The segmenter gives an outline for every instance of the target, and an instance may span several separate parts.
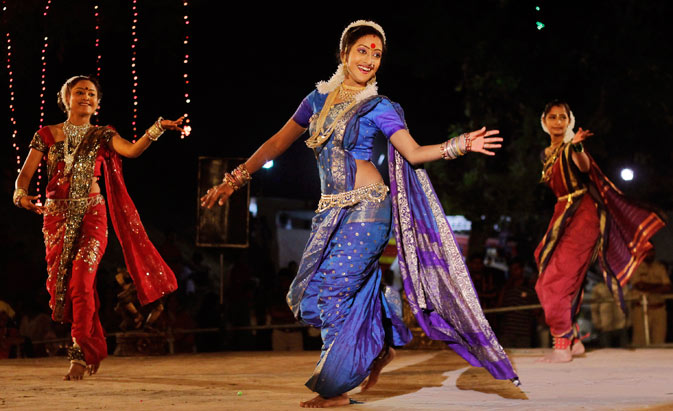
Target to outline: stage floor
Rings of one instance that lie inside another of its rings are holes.
[[[93,409],[280,410],[299,409],[298,401],[312,398],[312,394],[302,385],[310,376],[319,352],[304,352],[231,352],[153,357],[110,357],[103,362],[98,375],[76,382],[61,381],[67,365],[65,358],[0,360],[0,409]],[[673,349],[647,349],[631,350],[603,349],[590,352],[570,363],[549,365],[534,362],[544,350],[512,350],[510,354],[523,384],[520,390],[507,381],[495,380],[482,369],[471,367],[451,351],[433,351],[399,350],[398,358],[385,369],[377,386],[365,395],[354,390],[350,397],[363,403],[339,409],[386,410],[496,410],[500,409],[533,410],[601,410],[628,409],[673,410]]]

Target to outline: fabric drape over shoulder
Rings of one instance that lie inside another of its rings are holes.
[[[431,339],[443,341],[472,365],[484,367],[497,379],[517,379],[516,375],[509,360],[484,316],[466,266],[440,203],[425,170],[413,168],[393,146],[389,144],[389,170],[393,208],[393,222],[398,249],[398,258],[408,302],[421,328]],[[363,115],[374,108],[383,97],[379,96],[367,101],[358,109],[357,115]],[[359,121],[350,121],[346,131],[348,136],[355,139],[358,134]],[[392,103],[400,117],[404,119],[403,111],[397,103]]]
[[[413,168],[390,143],[389,148],[389,164],[395,233],[398,246],[398,258],[408,302],[420,326],[429,338],[443,341],[472,365],[483,367],[497,379],[517,379],[516,375],[508,358],[484,316],[468,271],[443,210],[425,170]]]

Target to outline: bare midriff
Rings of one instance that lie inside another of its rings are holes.
[[[376,167],[369,161],[355,159],[357,168],[355,181],[354,188],[355,189],[377,183],[383,183],[382,177]]]

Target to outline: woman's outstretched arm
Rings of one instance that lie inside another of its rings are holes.
[[[400,153],[413,165],[419,165],[424,163],[442,159],[443,144],[439,144],[422,146],[417,143],[406,129],[400,129],[393,134],[390,138],[391,142]],[[466,134],[471,141],[471,146],[468,151],[480,153],[491,156],[496,154],[491,150],[500,148],[503,138],[498,136],[499,130],[487,130],[485,126],[480,129]]]
[[[171,120],[160,119],[160,128],[152,129],[157,126],[154,124],[134,143],[127,140],[122,137],[116,132],[110,140],[110,148],[120,155],[129,158],[136,158],[142,154],[150,145],[154,141],[159,137],[153,133],[159,133],[159,135],[165,130],[173,130],[181,132],[185,131],[180,127],[185,117],[181,117],[175,121]]]
[[[290,146],[295,141],[307,130],[292,119],[290,119],[281,129],[259,147],[255,152],[245,163],[247,170],[251,174],[257,171],[267,162],[274,159],[284,153]],[[201,204],[203,207],[210,208],[217,202],[221,207],[235,190],[224,182],[208,190],[207,194],[201,198]]]
[[[581,151],[576,151],[573,146],[572,157],[574,162],[580,170],[582,172],[588,172],[590,168],[590,162],[589,158],[582,148],[581,143],[589,137],[593,135],[592,131],[587,130],[583,130],[580,126],[572,141],[572,145],[579,145]]]

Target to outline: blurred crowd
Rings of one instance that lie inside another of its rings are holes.
[[[233,350],[301,350],[320,349],[321,343],[319,330],[298,326],[285,300],[288,288],[297,271],[297,261],[291,261],[277,271],[269,257],[268,245],[252,242],[249,248],[237,250],[228,254],[224,267],[194,247],[189,258],[185,258],[184,246],[179,246],[174,236],[168,235],[159,250],[179,279],[179,290],[161,301],[161,307],[154,305],[143,307],[133,301],[134,296],[121,266],[116,275],[101,268],[98,274],[97,287],[100,299],[100,317],[108,336],[109,353],[115,353],[116,333],[138,330],[170,336],[173,353]],[[673,301],[661,296],[673,292],[670,267],[656,260],[653,251],[636,270],[624,293],[629,309],[625,316],[599,274],[588,273],[580,321],[581,332],[587,336],[585,344],[590,347],[609,347],[644,346],[646,339],[643,318],[644,304],[643,295],[647,297],[647,317],[650,345],[673,341],[672,309]],[[537,274],[533,265],[519,258],[497,259],[480,254],[472,254],[466,260],[476,290],[487,317],[502,345],[507,348],[550,347],[551,341],[542,310],[534,307],[538,302],[534,287]],[[64,355],[69,339],[69,326],[51,321],[47,291],[41,290],[0,298],[0,358],[30,357]],[[401,302],[403,293],[399,275],[388,269],[383,277],[388,299]],[[489,308],[518,307],[524,308],[488,313]],[[220,272],[225,272],[221,295]]]

